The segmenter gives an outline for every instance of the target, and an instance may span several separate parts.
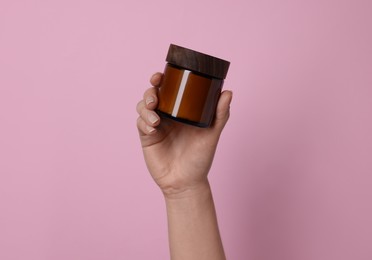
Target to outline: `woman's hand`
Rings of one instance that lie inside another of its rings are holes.
[[[229,91],[224,91],[220,96],[214,121],[210,128],[201,128],[180,123],[167,118],[162,118],[154,111],[158,104],[158,87],[162,78],[162,74],[158,73],[153,75],[150,81],[153,86],[144,93],[143,99],[137,105],[138,118],[137,125],[146,163],[151,175],[164,193],[167,208],[168,228],[171,260],[186,259],[226,260],[218,228],[217,219],[212,194],[207,177],[214,155],[220,135],[229,117],[229,107],[233,94]]]
[[[211,166],[220,135],[229,117],[229,108],[232,97],[232,91],[224,91],[221,95],[218,104],[214,121],[210,128],[201,128],[177,122],[167,118],[162,118],[154,111],[158,104],[158,88],[162,79],[162,73],[157,73],[152,76],[150,81],[153,87],[149,88],[144,94],[143,99],[137,104],[137,111],[139,115],[137,122],[140,138],[147,167],[156,183],[158,184],[166,197],[177,197],[186,195],[190,192],[194,192],[208,184],[207,175]]]

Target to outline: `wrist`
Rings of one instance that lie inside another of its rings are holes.
[[[168,214],[172,215],[183,216],[187,216],[189,217],[194,216],[198,216],[197,219],[202,215],[207,215],[211,212],[214,212],[214,205],[213,198],[210,186],[208,181],[198,185],[183,191],[184,192],[168,194],[164,196]]]
[[[185,187],[174,187],[166,189],[162,189],[163,194],[166,201],[176,201],[189,200],[191,199],[200,197],[204,195],[208,195],[211,194],[211,190],[208,179],[204,180]]]

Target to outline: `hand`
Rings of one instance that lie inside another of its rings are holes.
[[[156,73],[151,78],[150,82],[153,87],[148,89],[144,94],[143,99],[137,105],[137,111],[139,115],[137,122],[140,138],[147,167],[150,173],[163,192],[166,197],[179,196],[185,195],[189,192],[193,192],[208,184],[207,176],[213,160],[214,155],[220,135],[229,117],[229,109],[232,98],[232,91],[226,91],[222,92],[218,103],[214,122],[210,128],[201,128],[177,122],[167,118],[162,118],[154,111],[158,104],[157,92],[162,78],[162,73]]]

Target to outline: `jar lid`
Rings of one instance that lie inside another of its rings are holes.
[[[229,68],[230,62],[205,54],[189,49],[179,46],[172,44],[170,44],[166,60],[168,63],[196,72],[212,77],[220,79],[225,79]]]

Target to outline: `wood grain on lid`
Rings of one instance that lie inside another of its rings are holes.
[[[169,48],[168,53],[166,60],[169,63],[183,68],[189,70],[203,74],[212,77],[220,79],[225,79],[229,68],[230,62],[226,61],[222,59],[179,46],[171,44]]]

